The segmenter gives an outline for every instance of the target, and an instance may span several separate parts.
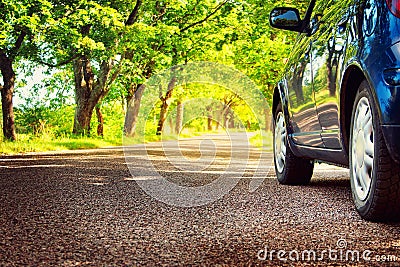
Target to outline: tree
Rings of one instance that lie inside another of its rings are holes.
[[[51,1],[38,0],[21,4],[15,0],[3,5],[5,10],[11,10],[9,15],[17,18],[15,23],[3,14],[3,21],[12,21],[11,26],[3,22],[0,36],[8,36],[2,44],[0,51],[10,59],[10,55],[14,55],[13,62],[25,57],[33,61],[57,68],[64,65],[72,70],[76,105],[73,132],[77,134],[89,134],[92,115],[96,112],[99,123],[98,134],[102,135],[102,120],[101,103],[108,94],[118,97],[123,96],[127,111],[124,128],[125,135],[134,135],[142,98],[146,87],[142,86],[154,73],[193,61],[215,61],[228,65],[235,66],[252,78],[269,99],[278,75],[284,64],[283,58],[287,56],[293,36],[286,32],[270,30],[267,15],[274,5],[281,5],[274,1],[249,0],[245,1],[189,0],[184,3],[179,0],[163,1],[151,0],[142,5],[142,0],[130,1],[111,1],[97,0],[91,1],[71,0]],[[174,95],[179,88],[168,84],[164,85],[160,104],[159,129],[162,129],[168,109],[178,107],[185,99]],[[209,111],[209,127],[211,125],[214,107]],[[178,117],[176,121],[177,127],[181,124]],[[2,59],[3,65],[7,65],[7,60]],[[7,51],[2,48],[6,42]],[[17,52],[11,52],[19,45]]]
[[[179,99],[177,100],[176,111],[176,118],[175,129],[175,133],[179,134],[181,132],[183,124],[184,106],[181,99]]]
[[[71,64],[74,74],[75,98],[76,106],[73,131],[74,134],[90,134],[90,123],[94,110],[99,103],[108,93],[113,83],[118,77],[125,54],[123,39],[128,27],[135,23],[142,1],[138,0],[134,3],[121,1],[106,2],[102,1],[74,1],[60,4],[56,6],[58,17],[57,22],[47,29],[46,40],[50,49],[41,54],[45,65],[58,66],[62,64]],[[100,117],[102,113],[97,112]]]
[[[179,67],[176,67],[177,64],[186,64],[189,60],[199,58],[203,55],[203,51],[199,46],[207,47],[207,38],[203,38],[207,35],[210,35],[216,32],[217,29],[208,21],[215,17],[217,18],[222,15],[221,10],[228,2],[227,0],[220,2],[215,1],[206,2],[198,1],[189,2],[188,5],[180,8],[173,9],[173,12],[180,14],[176,17],[170,16],[173,20],[165,22],[170,26],[176,26],[179,30],[171,37],[172,41],[169,47],[163,48],[164,52],[169,54],[171,58],[171,67],[172,76],[168,84],[165,96],[160,88],[159,96],[161,103],[158,125],[156,133],[159,136],[162,132],[169,106],[168,101],[172,96],[176,82],[175,72],[179,71]],[[198,26],[203,26],[201,30],[197,29]],[[195,38],[198,42],[192,42]]]
[[[159,119],[156,132],[157,135],[161,135],[163,130],[165,119],[166,119],[169,106],[168,102],[171,98],[175,87],[177,82],[177,78],[175,73],[175,69],[174,67],[171,71],[171,77],[167,87],[167,90],[164,96],[162,85],[159,86],[159,98],[161,102],[160,110]]]
[[[93,111],[96,106],[98,107],[97,112],[99,116],[100,124],[102,123],[98,105],[100,100],[107,94],[111,83],[116,79],[116,75],[111,75],[115,64],[115,55],[109,54],[104,56],[104,59],[100,60],[100,66],[97,74],[93,69],[91,61],[93,59],[90,52],[83,52],[78,58],[73,61],[73,67],[75,79],[75,85],[76,109],[74,123],[73,133],[78,134],[90,134],[90,123]],[[110,8],[106,8],[95,5],[92,7],[98,9],[105,11],[105,13],[99,12],[98,17],[90,20],[89,24],[84,24],[80,27],[79,32],[83,38],[82,41],[84,42],[86,38],[95,39],[97,35],[101,34],[118,44],[118,36],[116,31],[120,30],[121,26],[118,13]],[[114,50],[113,43],[103,41],[104,49]],[[107,27],[110,22],[114,25],[111,27]],[[96,32],[91,24],[91,23],[95,24]],[[101,45],[99,41],[97,45]],[[102,134],[102,130],[98,133]]]
[[[145,87],[145,85],[141,84],[139,84],[134,91],[133,95],[128,100],[126,113],[124,125],[124,135],[127,136],[134,136],[136,128],[136,124],[138,120],[139,110],[140,110],[141,98],[142,98]]]
[[[184,64],[189,61],[201,59],[208,47],[213,50],[213,34],[216,34],[219,30],[209,21],[223,15],[222,14],[223,7],[229,2],[207,1],[194,0],[188,2],[184,5],[178,1],[165,2],[155,1],[153,6],[149,4],[143,7],[139,21],[141,22],[131,27],[131,32],[125,36],[132,41],[127,44],[129,51],[132,51],[129,64],[131,66],[129,74],[125,78],[128,90],[127,95],[127,111],[124,129],[126,135],[133,135],[138,113],[130,114],[130,112],[138,112],[140,108],[135,108],[130,105],[140,105],[140,101],[143,90],[137,91],[140,87],[140,84],[150,78],[153,73],[160,69],[168,69],[180,64]],[[169,106],[168,101],[173,95],[174,86],[170,83],[160,95],[161,102],[157,133],[160,134],[164,124],[166,114]],[[136,79],[129,79],[135,75]]]
[[[38,33],[41,29],[41,25],[47,24],[51,17],[50,10],[52,6],[47,0],[23,1],[8,0],[0,2],[0,10],[3,10],[0,14],[0,70],[4,83],[0,85],[3,117],[3,133],[5,138],[12,141],[16,140],[15,122],[13,107],[13,95],[15,87],[16,76],[15,69],[15,64],[19,62],[22,58],[31,58],[37,50],[37,43]]]

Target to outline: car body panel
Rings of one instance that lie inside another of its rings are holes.
[[[287,72],[292,74],[287,76],[287,86],[291,89],[288,96],[290,111],[290,124],[292,127],[292,137],[295,143],[302,145],[307,145],[311,146],[324,147],[320,133],[322,130],[318,120],[318,114],[316,109],[312,83],[312,70],[311,63],[312,59],[309,53],[311,46],[309,39],[300,39],[293,56],[292,62],[289,62],[290,68]]]
[[[300,33],[287,65],[285,75],[277,86],[287,121],[289,144],[295,156],[321,160],[342,165],[348,164],[348,133],[349,119],[345,117],[352,108],[351,95],[358,88],[352,88],[352,79],[361,79],[352,75],[354,68],[368,81],[371,87],[384,137],[389,151],[395,161],[400,162],[400,20],[391,13],[384,0],[329,0],[325,1],[317,1],[309,22],[310,33]]]
[[[346,27],[351,11],[338,8],[330,8],[331,2],[327,1],[321,5],[317,5],[314,12],[313,30],[315,33],[311,36],[312,42],[312,53],[314,58],[312,66],[313,70],[313,85],[318,116],[322,130],[321,135],[326,148],[337,149],[342,149],[339,132],[340,126],[339,115],[339,98],[337,97],[340,93],[339,81],[343,63],[343,58],[348,32]]]

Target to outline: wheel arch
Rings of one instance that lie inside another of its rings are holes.
[[[281,101],[280,93],[277,85],[274,89],[273,96],[272,111],[273,117],[275,113],[278,105]]]
[[[340,120],[341,130],[344,148],[348,156],[349,151],[350,129],[353,105],[357,92],[359,86],[366,77],[364,73],[358,65],[352,65],[347,68],[342,80],[341,86],[340,97]]]

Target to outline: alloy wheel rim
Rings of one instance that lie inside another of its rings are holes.
[[[374,131],[371,108],[367,97],[362,97],[357,104],[354,117],[351,151],[352,167],[351,165],[352,176],[355,192],[358,198],[363,201],[367,198],[372,184],[372,179],[374,156]]]
[[[275,142],[274,143],[274,151],[275,161],[276,167],[279,173],[282,173],[285,166],[286,151],[287,147],[286,146],[286,135],[287,135],[285,122],[284,117],[282,112],[279,112],[276,118],[274,137]]]

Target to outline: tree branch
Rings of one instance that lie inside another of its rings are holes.
[[[37,61],[41,64],[46,66],[55,68],[58,67],[69,64],[70,63],[81,55],[77,54],[72,57],[64,61],[60,62],[56,64],[53,64],[45,62],[39,59]]]
[[[159,84],[159,99],[162,101],[164,101],[163,93],[162,86],[163,85]]]
[[[214,10],[214,11],[209,14],[204,18],[203,19],[193,23],[187,26],[180,30],[181,33],[189,29],[202,23],[206,21],[212,16],[220,10],[228,1],[229,0],[225,0],[225,1],[218,5]]]
[[[122,65],[122,63],[121,63],[124,58],[124,56],[121,56],[121,59],[119,64],[118,65],[118,66],[113,73],[110,78],[108,82],[107,83],[106,88],[109,88],[111,85],[117,78],[121,71]]]
[[[26,35],[27,35],[26,31],[22,30],[16,41],[14,47],[16,52],[17,51],[20,49],[20,48]]]
[[[137,21],[139,9],[142,3],[142,0],[137,0],[136,3],[136,4],[133,10],[130,14],[126,22],[125,23],[126,26],[128,26],[132,25]]]

